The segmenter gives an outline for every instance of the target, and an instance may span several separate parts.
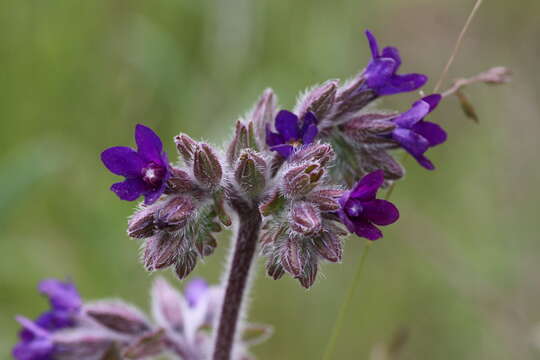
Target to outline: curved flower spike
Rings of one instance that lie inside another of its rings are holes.
[[[102,152],[101,157],[103,163],[112,173],[126,177],[124,181],[116,183],[111,186],[111,190],[122,200],[131,201],[135,200],[143,194],[145,198],[145,204],[149,205],[155,202],[163,193],[165,189],[167,181],[170,176],[167,156],[163,149],[162,143],[159,137],[148,127],[138,124],[135,129],[135,138],[138,149],[136,151],[128,147],[112,147]]]
[[[356,185],[354,189],[343,194],[339,201],[341,208],[338,213],[341,220],[346,226],[350,232],[370,240],[377,240],[383,236],[382,232],[378,229],[376,225],[382,226],[389,225],[397,221],[399,217],[399,212],[395,205],[388,201],[376,198],[377,191],[382,185],[384,181],[384,172],[380,169],[363,177]]]
[[[270,146],[270,150],[278,152],[283,158],[288,158],[293,152],[296,147],[313,143],[314,140],[318,133],[317,125],[317,120],[315,116],[312,112],[307,112],[303,118],[303,122],[300,127],[300,122],[298,116],[293,113],[286,110],[281,110],[277,115],[275,119],[275,126],[277,133],[272,132],[267,126],[266,133],[266,143]]]
[[[447,138],[446,132],[437,124],[423,120],[428,114],[436,108],[441,99],[441,95],[437,94],[432,94],[421,99],[415,102],[409,110],[392,119],[396,126],[391,134],[391,138],[397,142],[418,161],[420,165],[429,170],[436,169],[432,163],[424,154],[428,149],[445,142]]]
[[[399,93],[413,91],[423,86],[428,80],[426,75],[414,73],[398,75],[397,72],[401,64],[401,60],[398,49],[394,47],[384,47],[380,54],[377,41],[374,35],[367,29],[365,33],[368,40],[372,55],[372,58],[365,70],[364,75],[366,81],[365,86],[375,91],[379,96],[396,94]]]

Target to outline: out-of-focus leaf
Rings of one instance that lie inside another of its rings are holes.
[[[474,121],[474,122],[479,123],[479,119],[474,108],[472,104],[464,93],[460,90],[459,90],[455,92],[460,104],[463,111],[466,116]]]

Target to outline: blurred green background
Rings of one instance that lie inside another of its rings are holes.
[[[85,298],[123,297],[147,309],[150,277],[137,262],[139,244],[125,236],[126,219],[135,204],[119,201],[107,188],[119,179],[106,171],[98,159],[100,151],[112,145],[131,145],[134,123],[151,125],[166,141],[168,154],[174,154],[172,137],[180,131],[221,145],[227,138],[234,120],[252,105],[265,87],[271,86],[278,93],[282,107],[291,109],[298,91],[329,78],[348,78],[368,62],[369,52],[362,31],[369,27],[383,44],[399,46],[404,60],[403,72],[424,72],[432,78],[425,90],[432,89],[450,53],[455,40],[473,4],[473,0],[335,1],[222,0],[216,1],[168,0],[139,1],[117,0],[3,0],[0,5],[0,356],[4,360],[16,340],[15,314],[36,315],[47,307],[34,288],[42,277],[73,278]],[[449,129],[449,142],[429,153],[439,170],[429,173],[411,161],[407,178],[398,185],[393,198],[403,213],[398,224],[387,229],[385,238],[375,244],[367,261],[363,281],[339,341],[335,359],[383,359],[376,354],[400,331],[409,333],[400,359],[540,359],[540,302],[539,171],[540,2],[536,0],[486,0],[470,29],[448,79],[479,72],[498,64],[514,69],[514,83],[499,87],[480,85],[466,90],[480,117],[479,126],[464,117],[455,98],[448,99],[431,117]],[[251,302],[250,319],[275,325],[276,333],[270,341],[253,349],[260,359],[319,359],[361,253],[363,241],[350,237],[342,265],[325,265],[315,286],[308,292],[288,277],[276,282],[264,276],[261,262]],[[213,282],[219,280],[229,242],[225,233],[217,253],[195,271]],[[404,110],[417,94],[406,94],[385,100],[382,105]]]

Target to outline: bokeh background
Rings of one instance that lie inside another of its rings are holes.
[[[107,189],[117,178],[106,171],[98,159],[101,150],[112,145],[132,145],[133,126],[141,122],[154,128],[166,141],[168,154],[174,154],[172,137],[180,131],[220,144],[228,138],[232,123],[252,105],[266,86],[275,89],[284,108],[292,108],[298,91],[329,78],[347,78],[361,69],[370,56],[362,31],[371,28],[383,44],[398,45],[404,59],[403,72],[424,72],[432,78],[425,91],[432,89],[450,53],[455,40],[473,4],[473,0],[284,1],[268,0],[164,0],[142,1],[116,0],[5,0],[0,3],[0,356],[5,359],[16,340],[15,314],[36,315],[47,307],[34,288],[42,277],[73,278],[85,298],[123,297],[146,309],[151,278],[138,263],[138,243],[125,236],[126,219],[135,204],[120,201]],[[449,141],[429,153],[439,169],[427,172],[410,160],[407,177],[397,187],[393,198],[402,211],[401,220],[371,249],[361,286],[338,342],[337,359],[379,359],[380,350],[403,333],[408,334],[399,359],[540,359],[540,314],[539,163],[540,3],[536,0],[491,0],[484,3],[471,27],[448,78],[476,73],[498,64],[514,69],[514,83],[498,87],[479,85],[466,90],[480,117],[479,125],[464,117],[455,98],[450,98],[430,117],[449,129]],[[325,265],[316,285],[308,292],[288,277],[276,282],[264,277],[261,263],[251,301],[250,320],[273,324],[277,332],[270,341],[253,349],[260,359],[320,359],[340,304],[349,286],[364,242],[350,237],[342,265]],[[219,251],[196,269],[196,274],[218,282],[229,243],[226,233],[220,237]],[[406,94],[383,100],[383,106],[405,110],[417,94]]]

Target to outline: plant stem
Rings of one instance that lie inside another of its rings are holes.
[[[222,306],[214,348],[213,360],[230,360],[242,307],[243,300],[247,292],[247,285],[251,268],[254,258],[257,246],[257,240],[261,225],[261,216],[257,207],[254,207],[242,201],[235,201],[232,205],[238,214],[239,222],[239,227],[229,268],[229,272],[226,285],[225,294]]]
[[[363,253],[360,260],[355,274],[345,299],[340,308],[337,319],[334,325],[331,335],[330,340],[328,344],[324,355],[323,360],[330,360],[335,348],[338,336],[344,324],[345,318],[347,314],[348,309],[351,303],[358,288],[363,271],[364,265],[372,243],[372,241],[367,240],[365,244]]]

